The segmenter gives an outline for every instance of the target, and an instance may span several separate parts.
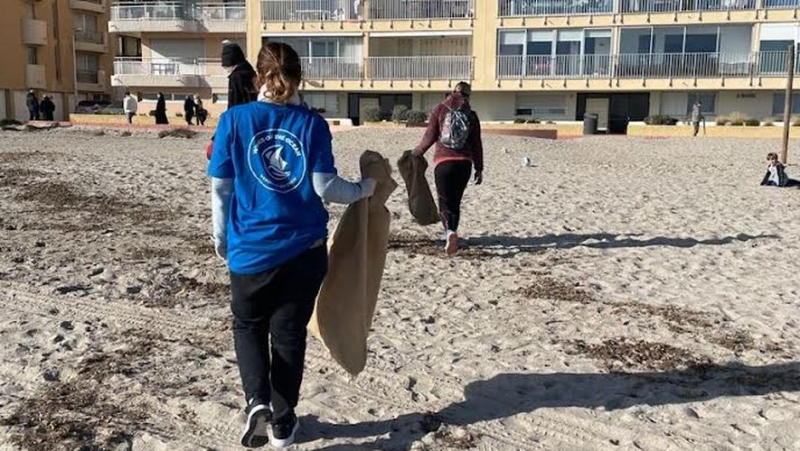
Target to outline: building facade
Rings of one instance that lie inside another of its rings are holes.
[[[800,44],[800,0],[247,0],[249,58],[254,60],[261,45],[268,41],[284,41],[296,48],[303,59],[306,82],[303,88],[307,102],[332,117],[349,117],[358,122],[367,108],[378,107],[387,115],[398,103],[423,112],[438,102],[459,80],[473,83],[473,106],[487,122],[537,118],[543,120],[566,121],[580,120],[587,111],[599,114],[601,125],[611,117],[624,116],[636,121],[657,113],[684,119],[694,101],[700,101],[707,118],[739,112],[756,119],[782,116],[789,44]],[[800,100],[795,101],[794,112],[800,114]]]
[[[140,98],[140,113],[154,109],[158,93],[165,94],[171,122],[179,122],[178,114],[183,112],[183,103],[187,96],[198,95],[212,116],[217,116],[226,108],[228,79],[220,64],[222,42],[226,40],[239,43],[246,50],[245,0],[224,1],[187,0],[175,1],[129,1],[112,2],[108,29],[116,37],[117,46],[111,83],[115,88],[115,96],[121,98],[125,91],[129,91]]]
[[[3,13],[0,17],[0,39],[2,43],[5,66],[0,72],[0,118],[13,118],[21,121],[28,119],[25,96],[32,88],[40,99],[45,95],[51,96],[56,106],[55,119],[63,121],[79,101],[103,99],[108,96],[109,84],[108,77],[111,72],[111,44],[106,28],[108,0],[6,0],[3,4]]]

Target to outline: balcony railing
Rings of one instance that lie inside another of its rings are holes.
[[[374,57],[368,58],[368,78],[376,80],[471,80],[473,75],[473,60],[471,56],[426,56],[424,57]]]
[[[474,0],[370,0],[369,5],[369,19],[376,20],[403,20],[426,19],[447,19],[470,18],[474,17]]]
[[[498,78],[502,79],[535,78],[609,78],[612,73],[612,57],[608,55],[559,55],[555,56],[498,56]]]
[[[749,10],[755,9],[756,5],[756,0],[621,0],[621,11],[624,13],[670,13],[681,12],[714,11]]]
[[[82,30],[75,32],[75,37],[76,41],[85,43],[98,44],[104,44],[104,36],[102,32],[94,30]]]
[[[527,56],[500,56],[497,60],[497,79],[538,79],[649,78],[661,79],[678,78],[767,77],[786,76],[788,52],[757,52],[753,53],[706,53],[658,54],[587,55]],[[800,72],[800,58],[795,69]]]
[[[539,16],[572,15],[609,14],[613,13],[613,0],[499,0],[499,17]]]
[[[97,84],[99,83],[99,75],[97,70],[82,70],[78,69],[76,74],[78,83]]]
[[[362,60],[358,58],[339,57],[321,58],[312,58],[308,57],[302,59],[303,74],[304,78],[314,80],[353,80],[362,79],[364,75]]]
[[[800,8],[800,0],[763,0],[763,7],[769,9],[783,9]]]
[[[353,0],[262,0],[262,20],[274,22],[328,21],[358,20],[360,11],[355,11]]]
[[[231,20],[244,21],[246,17],[246,10],[244,2],[234,3],[219,3],[215,4],[203,3],[189,3],[170,1],[163,2],[129,3],[114,4],[111,9],[111,21],[173,20]]]
[[[474,16],[474,6],[475,0],[370,0],[365,10],[365,2],[360,2],[358,8],[352,0],[262,0],[262,20],[272,22],[329,21],[362,20],[360,19],[379,20],[451,19],[464,18],[470,18]]]

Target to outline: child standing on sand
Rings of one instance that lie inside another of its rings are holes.
[[[770,186],[783,187],[800,186],[800,182],[789,178],[785,171],[784,165],[779,161],[776,153],[768,153],[767,158],[768,166],[767,171],[761,183],[762,186]]]

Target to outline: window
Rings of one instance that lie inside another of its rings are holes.
[[[707,115],[715,115],[715,107],[716,93],[706,93],[700,92],[698,93],[689,93],[688,95],[687,110],[686,108],[687,113],[692,111],[693,106],[698,100],[702,105],[701,110],[702,114]]]
[[[336,114],[339,110],[338,103],[338,94],[334,93],[302,93],[303,99],[308,106],[310,108],[324,112]]]
[[[785,92],[780,92],[778,93],[774,93],[773,98],[773,102],[772,115],[778,117],[782,118],[784,113],[785,103]],[[793,97],[792,108],[791,114],[795,115],[800,114],[800,92],[796,92]]]
[[[525,32],[521,31],[505,31],[500,32],[499,45],[499,55],[504,56],[520,56],[524,54]]]
[[[38,51],[36,47],[30,46],[28,47],[27,48],[27,64],[33,65],[37,65],[38,63]]]

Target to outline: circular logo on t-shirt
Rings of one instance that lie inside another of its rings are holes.
[[[262,131],[255,135],[248,149],[248,162],[252,174],[266,189],[281,193],[287,193],[296,189],[305,177],[307,162],[302,142],[293,134],[285,130],[279,129],[271,129]]]

